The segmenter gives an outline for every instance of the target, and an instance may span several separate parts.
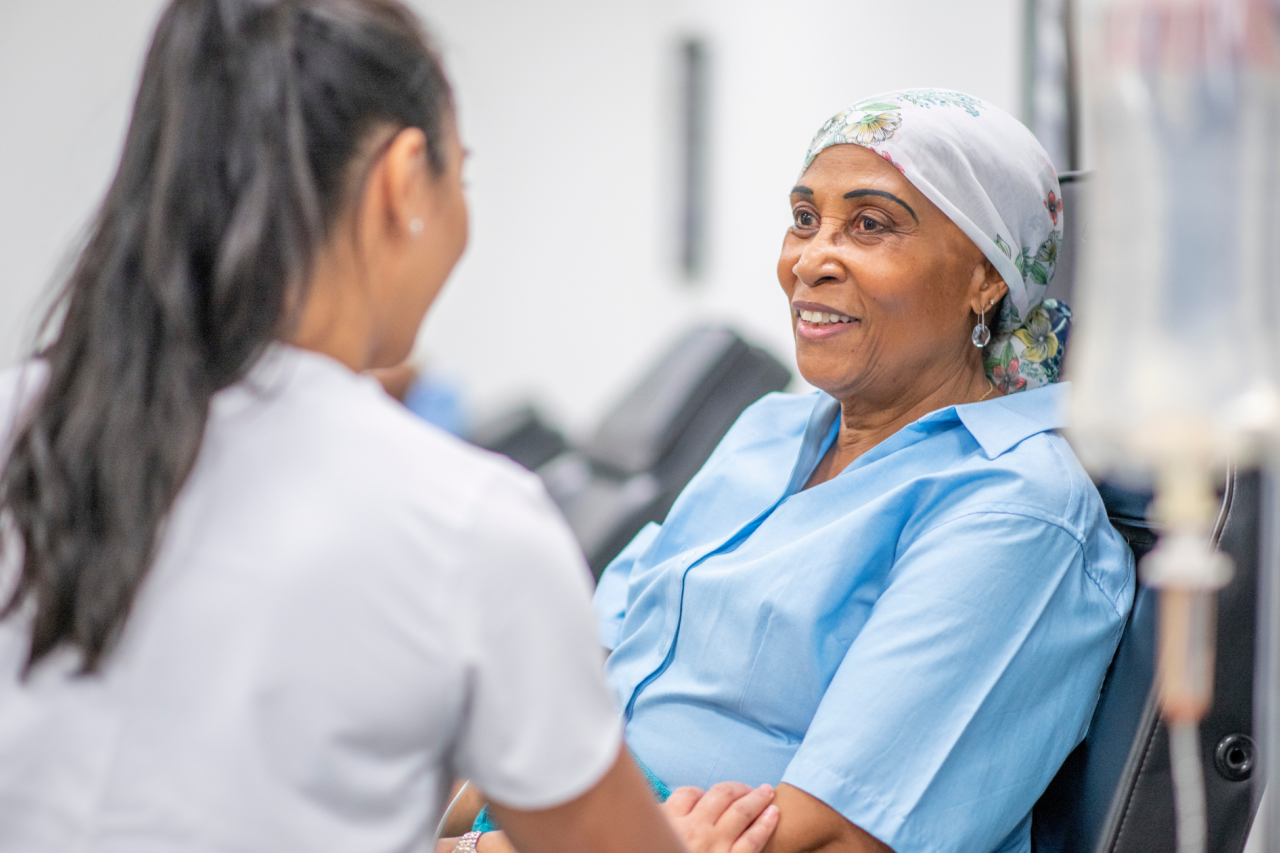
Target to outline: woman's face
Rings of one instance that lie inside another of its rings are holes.
[[[860,397],[868,402],[890,402],[922,384],[943,382],[958,370],[980,368],[980,353],[970,342],[975,310],[1005,293],[1004,283],[971,240],[882,156],[858,145],[842,144],[821,151],[790,194],[793,222],[786,234],[776,271],[791,305],[798,365],[805,380],[840,400]]]

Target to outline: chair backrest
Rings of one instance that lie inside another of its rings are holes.
[[[1166,728],[1159,717],[1154,681],[1155,591],[1139,583],[1134,605],[1084,742],[1071,754],[1037,805],[1033,816],[1033,840],[1036,853],[1146,853],[1176,849],[1174,810]],[[1244,846],[1258,797],[1251,780],[1258,756],[1251,737],[1256,596],[1262,498],[1261,474],[1250,472],[1229,475],[1214,536],[1219,548],[1233,558],[1236,569],[1232,582],[1219,594],[1214,703],[1200,730],[1206,788],[1209,850],[1238,853]],[[1155,542],[1155,534],[1140,511],[1147,497],[1104,486],[1100,488],[1113,522],[1140,559]]]
[[[1174,810],[1167,733],[1159,716],[1154,682],[1156,627],[1155,592],[1139,582],[1130,617],[1105,682],[1087,736],[1067,760],[1034,809],[1032,834],[1035,853],[1146,853],[1176,850]],[[1262,494],[1260,473],[1229,473],[1214,535],[1217,546],[1233,558],[1236,569],[1232,582],[1219,594],[1214,704],[1200,728],[1206,787],[1208,850],[1237,853],[1243,849],[1258,798],[1250,777],[1258,759],[1251,737],[1256,598]],[[1062,182],[1066,227],[1061,259],[1048,295],[1070,302],[1082,247],[1088,236],[1084,214],[1085,175],[1068,174]],[[1145,518],[1150,495],[1103,485],[1099,488],[1113,523],[1140,560],[1155,543],[1156,532]]]
[[[581,447],[562,454],[537,469],[573,529],[596,577],[649,521],[661,521],[680,492],[701,467],[740,414],[763,395],[784,389],[791,379],[790,371],[769,353],[748,343],[730,328],[714,327],[695,328],[678,340],[624,396]]]

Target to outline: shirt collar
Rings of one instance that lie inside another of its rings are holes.
[[[1063,428],[1067,425],[1067,406],[1070,388],[1069,383],[1064,382],[1049,385],[980,402],[955,406],[925,416],[922,421],[952,411],[992,460],[998,457],[1029,437],[1041,433]]]
[[[970,433],[990,459],[998,457],[1032,435],[1067,427],[1067,405],[1069,401],[1070,382],[1061,382],[984,401],[947,407],[931,412],[918,419],[917,424],[958,420]],[[793,471],[788,493],[798,490],[807,479],[818,459],[827,449],[835,434],[839,410],[838,402],[820,390],[806,428],[800,456]]]

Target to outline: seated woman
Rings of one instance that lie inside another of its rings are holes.
[[[1058,429],[1066,389],[1056,381],[1069,311],[1042,299],[1053,274],[1063,223],[1056,171],[1033,135],[1008,114],[978,99],[948,90],[907,90],[867,100],[827,121],[812,144],[790,202],[793,214],[776,271],[790,305],[799,370],[818,393],[768,396],[745,412],[660,526],[650,524],[607,569],[594,596],[612,685],[633,753],[669,788],[729,780],[776,785],[781,821],[767,851],[860,850],[931,851],[1027,851],[1032,806],[1085,731],[1132,601],[1132,554],[1108,522],[1101,499]]]

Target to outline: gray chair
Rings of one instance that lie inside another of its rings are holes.
[[[740,414],[763,395],[784,389],[791,379],[790,371],[765,350],[751,345],[729,328],[701,326],[681,337],[633,388],[627,392],[583,445],[543,464],[538,471],[577,536],[596,577],[649,521],[662,522],[677,496],[700,469]]]
[[[571,445],[530,406],[518,408],[480,426],[469,438],[478,445],[504,454],[539,474],[577,537],[596,577],[649,521],[661,521],[680,492],[702,466],[742,411],[766,394],[784,389],[792,378],[789,370],[768,352],[751,344],[727,327],[711,326],[692,329],[678,340],[620,400],[591,435],[577,447]]]

